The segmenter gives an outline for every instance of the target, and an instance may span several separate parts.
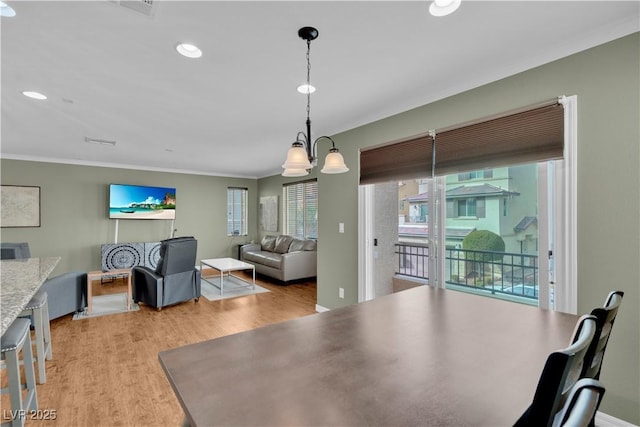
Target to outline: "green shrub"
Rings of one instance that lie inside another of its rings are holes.
[[[465,258],[470,261],[481,262],[499,261],[503,259],[503,254],[505,250],[505,243],[501,236],[488,230],[475,230],[467,235],[462,242],[463,249],[468,250],[481,251],[502,252],[499,254],[467,253]]]

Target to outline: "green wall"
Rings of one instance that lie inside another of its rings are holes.
[[[351,171],[345,174],[335,175],[318,174],[319,205],[318,283],[317,304],[332,309],[358,302],[358,197],[359,149],[372,146],[533,104],[563,95],[578,96],[578,312],[585,313],[602,304],[610,289],[624,290],[625,296],[603,367],[603,380],[607,389],[601,411],[636,424],[640,424],[640,270],[640,89],[640,32],[618,40],[466,92],[333,136]],[[285,178],[275,176],[259,180],[259,196],[280,194]],[[338,233],[339,222],[345,223],[345,234]],[[345,288],[345,299],[338,298],[338,290]]]
[[[100,268],[100,244],[114,242],[116,221],[108,219],[108,183],[115,183],[175,187],[177,200],[175,227],[177,236],[193,235],[198,241],[198,258],[231,257],[234,245],[250,240],[256,234],[257,218],[253,213],[257,211],[257,181],[252,179],[223,178],[219,177],[47,163],[2,159],[1,164],[1,181],[3,185],[41,186],[41,226],[37,228],[1,228],[1,238],[3,242],[29,242],[32,257],[58,256],[62,258],[52,275],[74,270],[95,270]],[[249,207],[249,236],[226,236],[226,192],[228,186],[248,187],[250,196]],[[171,230],[171,220],[120,220],[118,228],[118,242],[158,241],[169,237]]]
[[[334,137],[351,171],[345,174],[330,176],[319,174],[319,240],[318,305],[333,308],[357,302],[358,244],[357,226],[358,164],[360,148],[380,144],[543,101],[562,95],[578,95],[578,312],[585,313],[602,303],[610,290],[619,289],[626,292],[604,363],[603,378],[607,390],[601,410],[635,424],[640,424],[640,341],[639,337],[640,279],[640,131],[639,127],[640,113],[640,32],[612,42],[490,84],[339,134]],[[337,222],[345,222],[345,234],[337,234]],[[338,299],[338,287],[345,287],[345,300]]]
[[[258,241],[265,235],[271,235],[284,234],[283,193],[283,185],[286,184],[314,179],[317,177],[317,168],[314,168],[308,176],[292,178],[287,178],[277,175],[261,179],[258,182],[258,202],[260,197],[271,196],[277,196],[278,198],[279,215],[278,222],[278,231],[264,232],[258,228]],[[283,156],[286,155],[286,146],[283,149]]]
[[[340,175],[319,175],[318,304],[330,309],[358,302],[358,166],[360,148],[383,143],[539,102],[561,95],[578,95],[578,311],[583,314],[600,304],[611,289],[623,289],[625,296],[603,367],[603,378],[607,391],[601,409],[607,413],[635,424],[640,424],[640,291],[640,107],[640,33],[624,38],[487,85],[333,136],[351,171]],[[176,226],[178,235],[195,235],[199,242],[199,257],[229,256],[235,244],[259,237],[257,218],[257,204],[260,196],[279,195],[281,207],[282,183],[296,181],[278,176],[251,180],[5,160],[0,162],[2,184],[42,186],[42,227],[26,229],[2,229],[2,241],[29,241],[35,256],[63,256],[57,271],[99,268],[100,244],[114,241],[114,221],[107,220],[107,184],[113,182],[177,187],[178,204]],[[248,186],[250,194],[250,237],[226,237],[226,186]],[[157,240],[169,236],[169,225],[160,223],[120,221],[119,242]],[[338,298],[338,290],[345,288],[345,299]],[[345,233],[338,233],[338,225],[345,223]]]

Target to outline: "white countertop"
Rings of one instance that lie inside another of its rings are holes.
[[[3,335],[8,328],[48,277],[60,260],[60,257],[49,257],[45,258],[34,258],[11,260],[0,260],[0,335]]]

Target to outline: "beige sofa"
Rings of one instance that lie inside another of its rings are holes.
[[[260,244],[253,243],[242,246],[240,252],[241,260],[254,265],[256,272],[285,282],[317,276],[317,245],[315,240],[307,239],[299,239],[285,235],[278,236],[264,236]]]

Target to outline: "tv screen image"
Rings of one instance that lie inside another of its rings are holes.
[[[115,184],[110,184],[109,193],[109,218],[114,219],[154,219],[171,220],[175,219],[176,199],[176,188],[146,186]]]

